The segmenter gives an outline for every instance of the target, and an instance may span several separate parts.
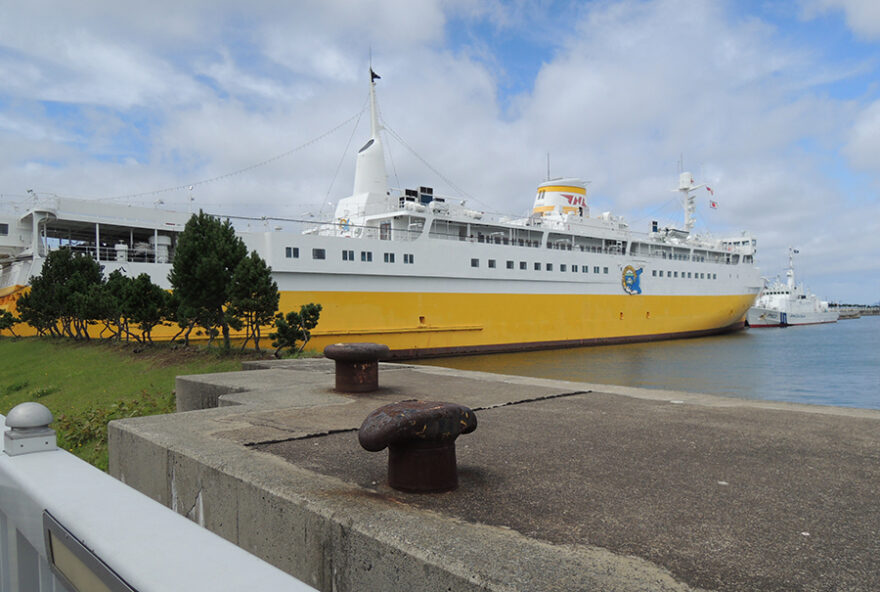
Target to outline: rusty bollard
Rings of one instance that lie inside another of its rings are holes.
[[[368,451],[377,452],[389,447],[388,468],[388,480],[391,487],[403,491],[424,493],[450,491],[457,488],[458,482],[455,449],[455,440],[461,434],[468,434],[477,428],[477,419],[472,410],[464,406],[452,403],[411,400],[379,407],[366,418],[358,432],[359,443]]]
[[[339,343],[326,346],[323,353],[326,357],[335,361],[335,391],[340,392],[370,392],[378,389],[378,361],[387,358],[390,352],[387,345],[372,343]]]

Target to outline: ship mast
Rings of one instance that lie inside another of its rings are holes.
[[[705,184],[695,185],[693,177],[689,171],[680,173],[678,190],[681,194],[681,197],[684,210],[684,228],[689,235],[695,224],[694,216],[696,207],[695,204],[695,196],[691,193],[695,190],[705,186]]]

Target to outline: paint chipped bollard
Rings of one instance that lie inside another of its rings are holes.
[[[403,491],[424,493],[450,491],[457,488],[458,482],[455,449],[455,440],[459,435],[473,432],[477,426],[477,419],[472,410],[464,406],[451,403],[414,400],[409,400],[384,406],[372,412],[364,421],[358,432],[359,442],[367,451],[376,452],[389,447],[388,468],[388,482],[391,487]]]
[[[387,345],[372,343],[339,343],[326,346],[324,350],[324,356],[335,361],[335,391],[340,392],[370,392],[378,389],[378,361],[388,358],[390,351]]]
[[[34,402],[25,402],[15,406],[6,416],[5,424],[8,429],[4,435],[4,452],[9,456],[52,450],[57,448],[55,431],[48,427],[53,422],[53,416],[50,410],[42,404]]]

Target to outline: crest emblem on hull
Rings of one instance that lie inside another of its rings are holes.
[[[625,292],[629,294],[641,294],[642,292],[640,285],[640,277],[643,271],[643,267],[637,269],[631,265],[627,265],[623,270],[622,275],[622,286]]]

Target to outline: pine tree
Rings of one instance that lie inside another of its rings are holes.
[[[113,338],[120,340],[124,332],[127,342],[130,337],[129,320],[125,312],[125,303],[132,279],[117,270],[113,270],[108,277],[103,287],[102,310],[102,321],[111,332]]]
[[[280,297],[277,285],[271,275],[271,269],[255,250],[250,255],[242,259],[233,273],[228,314],[241,320],[245,329],[245,340],[241,347],[243,351],[249,340],[253,340],[255,350],[260,351],[261,326],[271,324],[278,307]]]
[[[44,261],[40,275],[32,278],[30,293],[19,299],[17,306],[20,310],[22,320],[29,323],[42,333],[47,332],[57,336],[64,335],[77,339],[89,339],[88,327],[99,319],[98,302],[95,288],[103,283],[102,266],[91,257],[78,254],[74,255],[70,249],[62,248],[49,253]]]
[[[136,324],[141,332],[141,340],[147,343],[152,342],[151,333],[154,327],[162,322],[168,300],[167,292],[152,282],[149,274],[143,273],[129,283],[123,308],[129,321]]]
[[[229,323],[226,306],[229,301],[233,273],[238,264],[248,253],[242,240],[237,236],[229,220],[223,222],[201,211],[197,215],[193,215],[178,239],[169,280],[180,303],[177,314],[179,323],[184,315],[189,323],[197,324],[207,329],[212,339],[217,327],[222,331],[225,350],[230,348]]]
[[[12,313],[4,309],[0,309],[0,331],[8,330],[13,337],[17,337],[14,331],[14,326],[21,321]]]
[[[311,332],[317,325],[322,308],[320,304],[309,303],[302,306],[299,312],[294,311],[288,312],[286,316],[279,313],[276,317],[276,331],[269,336],[273,339],[272,345],[276,348],[274,357],[280,357],[281,350],[286,347],[300,353],[311,338]],[[296,341],[302,341],[302,345],[297,349]]]

